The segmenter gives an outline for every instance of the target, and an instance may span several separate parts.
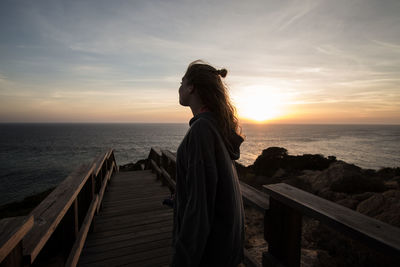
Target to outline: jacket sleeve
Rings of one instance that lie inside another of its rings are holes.
[[[214,218],[214,206],[218,177],[215,154],[215,136],[207,122],[200,121],[192,126],[191,132],[188,141],[187,155],[188,164],[186,180],[186,190],[188,198],[183,217],[180,230],[176,237],[172,265],[178,267],[199,266],[208,238],[210,232],[210,228]]]

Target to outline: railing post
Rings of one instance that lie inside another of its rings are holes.
[[[78,235],[79,231],[79,218],[78,201],[78,197],[74,200],[73,205],[73,209],[74,229],[75,239]]]
[[[285,266],[292,267],[296,267],[300,266],[301,242],[302,214],[270,197],[269,208],[265,215],[264,222],[264,237],[268,244],[268,252],[263,254],[263,266],[278,266],[277,261]]]

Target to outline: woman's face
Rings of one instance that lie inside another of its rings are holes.
[[[183,106],[189,106],[191,93],[193,90],[193,86],[188,84],[188,80],[184,77],[183,76],[179,90],[179,103]]]

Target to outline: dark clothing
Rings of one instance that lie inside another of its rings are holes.
[[[232,131],[232,135],[229,139],[229,144],[224,143],[219,132],[212,112],[204,112],[197,115],[190,120],[190,128],[179,147],[177,152],[176,193],[176,204],[174,208],[174,222],[173,239],[174,253],[172,266],[180,267],[203,266],[235,267],[242,261],[243,255],[244,231],[244,212],[239,183],[233,159],[238,159],[240,154],[239,146],[243,142],[242,138]]]

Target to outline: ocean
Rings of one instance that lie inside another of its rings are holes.
[[[61,123],[47,124],[39,123],[15,124],[1,123],[0,131],[0,205],[21,200],[25,197],[45,190],[56,185],[82,163],[88,163],[96,156],[113,147],[117,163],[121,165],[139,160],[147,157],[151,147],[156,146],[173,151],[176,150],[189,127],[188,124],[99,124],[91,123],[85,124]],[[291,155],[310,154],[321,154],[325,156],[335,156],[339,159],[365,168],[378,169],[384,167],[400,167],[400,125],[313,125],[243,124],[242,129],[246,139],[241,148],[242,153],[239,162],[245,165],[251,165],[263,149],[272,146],[278,146],[286,148]]]

